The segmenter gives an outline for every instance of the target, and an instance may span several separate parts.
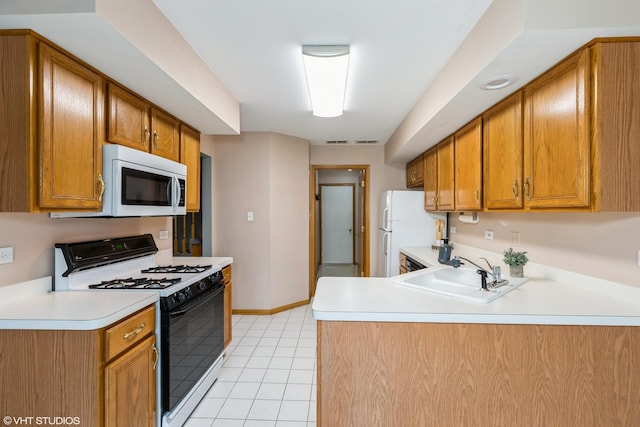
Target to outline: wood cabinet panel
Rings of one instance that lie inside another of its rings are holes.
[[[640,211],[640,144],[640,113],[638,105],[640,98],[640,80],[637,73],[640,68],[640,40],[631,41],[623,42],[604,42],[596,44],[591,50],[593,93],[592,101],[594,105],[592,113],[593,141],[596,145],[594,170],[599,171],[593,178],[596,211]]]
[[[640,387],[640,330],[636,327],[450,324],[318,321],[318,426],[418,425],[446,427],[471,426],[575,426],[587,427],[636,425],[640,423],[640,394],[632,392]]]
[[[105,398],[106,402],[105,415],[105,427],[116,427],[129,425],[144,427],[153,427],[156,423],[156,386],[155,369],[156,365],[155,336],[152,334],[122,356],[105,367]]]
[[[101,187],[98,175],[102,174],[102,147],[104,140],[104,82],[101,76],[89,70],[65,55],[40,42],[39,49],[41,92],[39,121],[40,137],[40,154],[39,207],[44,208],[72,208],[97,209],[101,207]]]
[[[523,147],[522,92],[519,91],[485,112],[483,116],[483,173],[484,207],[489,210],[496,209],[516,209],[523,208],[522,186],[523,182]]]
[[[148,103],[140,98],[112,83],[108,84],[108,140],[113,143],[144,151],[148,151],[150,139],[150,133],[149,114],[150,107]]]
[[[224,349],[231,343],[232,339],[232,330],[233,326],[232,321],[232,269],[230,264],[222,269],[224,284],[225,282],[224,297]]]
[[[438,166],[437,147],[434,147],[423,154],[423,164],[424,172],[423,170],[424,186],[424,207],[426,211],[433,211],[437,210],[438,178]]]
[[[423,165],[423,154],[417,157],[408,163],[406,167],[406,184],[407,188],[421,188],[424,182],[423,173],[424,168]]]
[[[180,150],[179,149],[179,128],[180,122],[173,117],[157,109],[151,109],[151,115],[152,137],[150,152],[152,153],[175,161],[179,161]]]
[[[104,329],[83,331],[65,330],[0,330],[0,389],[0,410],[2,414],[17,416],[62,416],[77,417],[80,426],[129,426],[154,426],[156,419],[156,363],[155,332],[151,327],[138,335],[140,339],[117,356],[109,359],[107,331],[115,330],[142,315],[155,319],[154,305],[149,307],[122,321]]]
[[[480,210],[482,207],[482,119],[479,117],[454,134],[455,145],[454,152],[455,158],[454,162],[455,203],[455,209],[460,211],[467,210]]]
[[[438,161],[438,175],[437,179],[438,183],[437,208],[440,211],[453,211],[455,208],[455,152],[454,137],[452,136],[437,145]]]
[[[0,411],[4,416],[73,416],[78,418],[84,426],[102,426],[103,405],[102,400],[102,349],[99,331],[1,330],[0,335]]]
[[[155,311],[153,307],[149,308],[130,317],[105,331],[106,340],[105,341],[106,360],[108,361],[127,350],[147,336],[155,331]]]
[[[525,161],[524,194],[528,208],[565,208],[590,207],[591,197],[591,171],[590,98],[589,94],[590,74],[589,49],[584,49],[525,87],[524,135]]]
[[[180,162],[187,166],[186,195],[186,209],[190,212],[196,212],[200,210],[200,188],[201,182],[200,159],[200,133],[184,125],[180,126]]]

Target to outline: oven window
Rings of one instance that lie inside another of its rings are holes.
[[[124,205],[166,206],[171,206],[171,187],[172,177],[124,167],[122,169],[122,180],[121,203]]]
[[[162,313],[162,346],[163,361],[162,384],[163,394],[162,398],[163,406],[163,411],[171,411],[182,399],[212,365],[222,353],[224,337],[224,314],[223,289],[220,288],[205,295],[186,310],[182,306],[172,313]]]

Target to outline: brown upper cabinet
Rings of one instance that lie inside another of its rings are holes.
[[[200,133],[185,125],[181,125],[180,130],[180,162],[187,166],[186,199],[186,209],[190,212],[196,212],[200,210],[200,178],[201,174],[200,169]]]
[[[636,73],[640,66],[640,37],[619,39],[596,39],[484,113],[482,128],[482,190],[485,210],[566,211],[640,211],[640,117],[636,103],[640,96],[640,81]],[[474,210],[472,178],[474,163],[466,162],[462,147],[477,139],[476,129],[470,125],[456,132],[455,164],[456,210]],[[439,181],[448,179],[447,166],[441,163],[442,142],[425,153],[425,210],[453,210],[444,207],[444,193]]]
[[[455,203],[455,209],[459,211],[470,210],[482,210],[482,119],[479,117],[474,120],[455,133],[454,137],[455,145],[454,149],[455,157],[454,163]]]
[[[409,162],[406,167],[406,184],[407,188],[418,188],[422,189],[424,181],[423,174],[424,169],[423,162],[423,153],[417,157]]]
[[[46,43],[30,31],[8,30],[0,38],[0,91],[3,95],[4,108],[0,108],[0,158],[4,158],[0,168],[0,212],[30,212],[77,209],[97,210],[102,206],[101,198],[104,185],[102,178],[102,146],[104,142],[104,81],[101,75]]]
[[[430,211],[452,211],[455,209],[454,186],[454,137],[451,136],[438,144],[424,154],[424,188],[425,210]]]
[[[178,162],[180,155],[179,144],[179,121],[168,114],[152,106],[145,100],[113,83],[108,84],[108,138],[110,142],[149,152]]]
[[[514,209],[523,208],[522,186],[523,182],[523,147],[522,92],[519,91],[493,107],[484,113],[483,118],[483,168],[484,208],[488,210],[497,209]]]
[[[524,176],[523,191],[526,205],[530,208],[588,208],[590,204],[591,161],[590,157],[591,139],[589,125],[590,76],[589,49],[583,49],[529,84],[524,91]]]

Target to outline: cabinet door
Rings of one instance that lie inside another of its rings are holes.
[[[155,373],[156,363],[155,335],[152,335],[105,367],[105,427],[131,426],[150,427],[155,426],[156,410],[156,377]]]
[[[180,136],[180,162],[187,166],[186,199],[186,209],[190,212],[196,212],[200,210],[200,186],[201,182],[200,161],[200,134],[196,131],[182,124]]]
[[[152,109],[151,116],[152,134],[151,149],[151,153],[161,156],[174,161],[179,161],[179,121],[171,116],[157,109]]]
[[[423,156],[423,166],[424,188],[424,209],[427,211],[437,211],[438,174],[438,165],[437,146],[425,152]]]
[[[532,83],[525,90],[525,172],[524,193],[526,205],[531,208],[557,208],[590,207],[590,107],[588,86],[590,82],[589,49],[584,49]]]
[[[517,209],[523,207],[522,186],[523,162],[522,93],[518,92],[487,111],[483,117],[483,124],[484,204],[485,209]]]
[[[437,178],[438,182],[438,187],[437,206],[439,211],[452,211],[455,209],[454,194],[454,167],[455,163],[454,150],[454,137],[452,136],[446,140],[438,144],[437,148],[438,156],[438,174]]]
[[[150,108],[148,103],[142,99],[123,89],[113,84],[109,84],[108,89],[108,141],[114,143],[149,152],[150,131],[149,122],[149,112]]]
[[[423,155],[421,155],[409,162],[406,167],[406,186],[409,188],[415,188],[422,187],[423,183]]]
[[[225,348],[231,343],[232,339],[232,274],[231,266],[228,266],[222,269],[223,276],[225,284],[224,295],[224,346]]]
[[[101,183],[102,163],[102,146],[104,142],[104,83],[103,78],[65,55],[40,42],[39,47],[40,75],[39,136],[39,206],[45,210],[52,209],[87,209],[98,210],[101,206],[102,187]]]
[[[454,149],[455,159],[455,176],[454,180],[455,186],[455,208],[460,211],[465,210],[478,210],[482,208],[481,198],[482,186],[482,119],[478,118],[455,133],[455,145]]]

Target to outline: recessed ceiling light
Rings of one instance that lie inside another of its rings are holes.
[[[480,87],[484,90],[495,90],[504,88],[510,86],[515,80],[514,76],[506,75],[499,75],[501,76],[496,76],[489,79],[484,82]]]

